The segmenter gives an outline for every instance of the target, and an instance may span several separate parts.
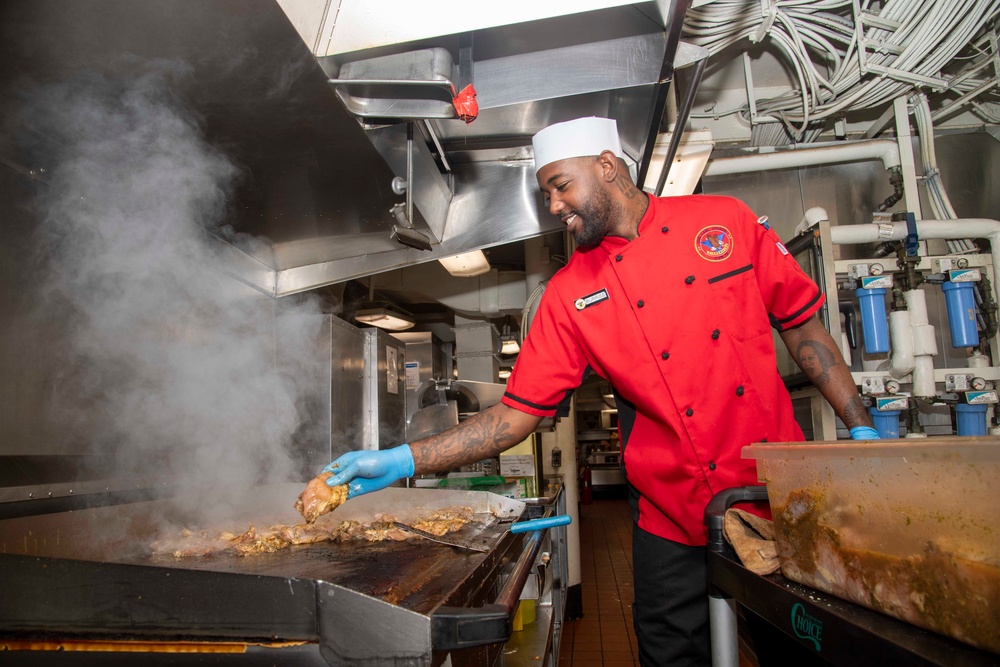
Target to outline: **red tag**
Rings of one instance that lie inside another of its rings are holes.
[[[453,97],[453,102],[458,118],[469,124],[478,117],[478,104],[476,101],[476,92],[472,84],[468,84],[457,96]]]

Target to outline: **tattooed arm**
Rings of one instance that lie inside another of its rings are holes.
[[[831,336],[816,317],[812,317],[803,325],[780,333],[781,338],[796,362],[831,405],[836,413],[848,428],[873,425],[863,405],[850,371],[838,347]]]
[[[532,433],[542,419],[499,403],[484,410],[455,427],[439,434],[410,443],[416,475],[448,470],[470,463],[494,457],[509,448],[521,442]]]

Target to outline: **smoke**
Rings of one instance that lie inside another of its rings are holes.
[[[226,274],[219,235],[241,242],[225,225],[229,194],[239,181],[239,169],[205,142],[197,119],[171,93],[171,78],[186,76],[184,69],[161,63],[152,71],[125,82],[90,73],[69,83],[45,88],[34,94],[27,116],[36,131],[59,148],[42,206],[42,244],[49,269],[42,287],[42,307],[59,310],[70,358],[52,400],[62,421],[88,453],[115,454],[121,471],[150,479],[168,478],[192,483],[216,480],[242,484],[302,477],[302,450],[308,445],[322,453],[323,435],[312,421],[309,406],[322,405],[323,376],[318,349],[323,317],[316,299],[306,296],[276,300],[259,293]]]

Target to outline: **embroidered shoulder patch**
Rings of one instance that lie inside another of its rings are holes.
[[[697,234],[695,240],[695,248],[698,255],[709,261],[721,261],[726,259],[733,253],[734,241],[731,233],[726,227],[719,225],[711,225],[701,229]]]
[[[606,289],[601,289],[601,290],[579,298],[575,300],[574,304],[577,310],[582,310],[590,306],[609,299],[609,295]]]

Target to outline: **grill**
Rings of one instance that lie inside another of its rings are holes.
[[[244,557],[224,553],[182,559],[152,555],[150,542],[177,529],[193,506],[214,507],[211,494],[198,501],[159,500],[0,520],[0,634],[7,649],[73,647],[137,650],[167,646],[193,652],[201,665],[211,656],[229,665],[228,648],[289,664],[369,665],[437,665],[452,651],[452,664],[491,664],[511,632],[511,620],[524,583],[532,573],[545,534],[511,535],[510,522],[542,513],[542,508],[483,492],[407,489],[389,489],[350,501],[335,512],[345,519],[371,519],[380,511],[402,516],[455,506],[471,506],[476,513],[474,521],[452,535],[485,540],[494,546],[489,552],[468,551],[420,539],[397,542],[320,543],[290,547],[275,553]],[[261,488],[201,526],[245,530],[249,522],[257,526],[302,521],[290,506],[302,484],[279,484]],[[43,653],[45,665],[64,654]]]

